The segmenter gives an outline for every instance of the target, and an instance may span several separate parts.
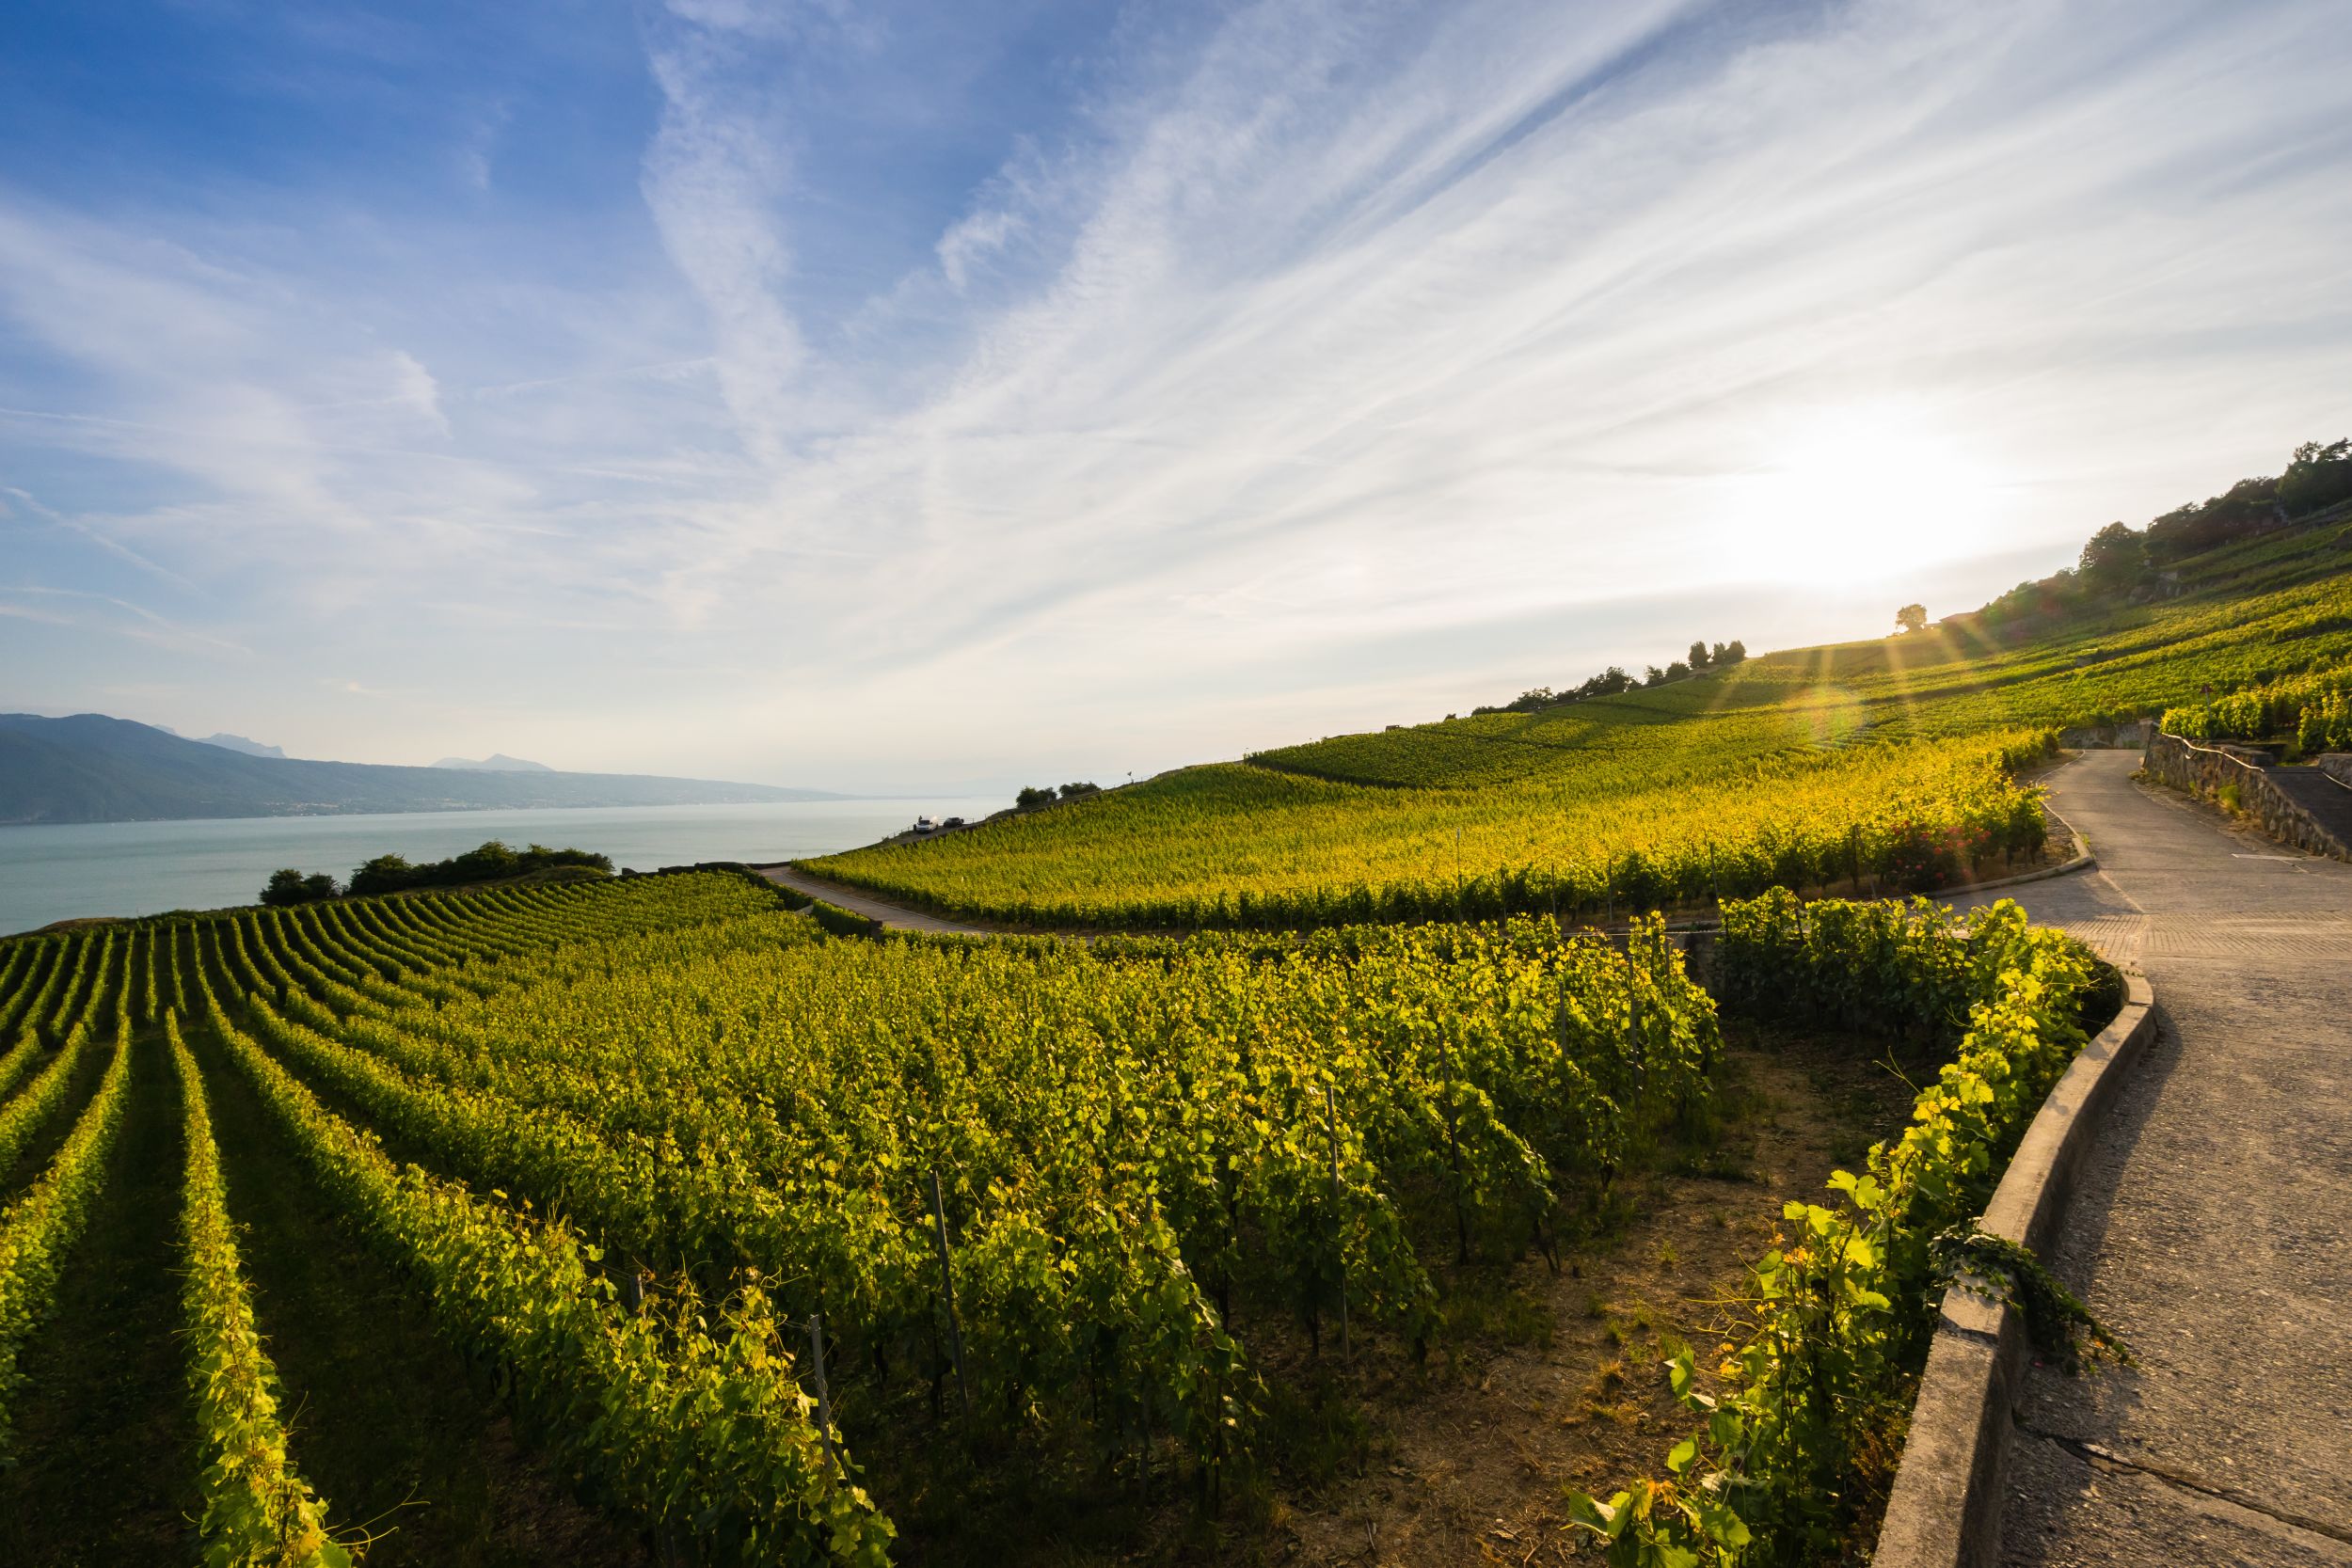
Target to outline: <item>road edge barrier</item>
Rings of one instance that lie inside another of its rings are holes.
[[[1990,1568],[1999,1560],[2007,1462],[2013,1418],[2027,1366],[2028,1347],[2022,1314],[1956,1284],[1946,1294],[1872,1562],[1875,1568]],[[2154,995],[2145,976],[2126,971],[2126,1000],[2113,1021],[2081,1052],[2036,1114],[1980,1221],[1982,1229],[2044,1254],[2058,1235],[2083,1159],[2121,1088],[2155,1032]]]

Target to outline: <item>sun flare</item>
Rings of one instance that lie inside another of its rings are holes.
[[[1920,413],[1884,403],[1834,409],[1808,417],[1775,442],[1762,464],[1741,480],[1730,513],[1732,559],[1752,577],[1830,585],[1868,582],[1983,548],[1999,507],[1999,484],[1983,461],[1947,427]]]

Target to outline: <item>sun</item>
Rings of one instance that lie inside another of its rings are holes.
[[[1999,506],[1998,480],[1954,432],[1916,409],[1878,402],[1816,412],[1789,421],[1784,433],[1772,440],[1758,466],[1736,481],[1726,521],[1731,557],[1750,577],[1829,586],[1872,582],[1900,576],[1921,566],[1981,551]]]

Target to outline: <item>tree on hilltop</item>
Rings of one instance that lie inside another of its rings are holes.
[[[1692,671],[1701,671],[1708,668],[1710,664],[1710,656],[1708,644],[1703,639],[1691,643],[1686,661]]]
[[[1922,604],[1914,603],[1899,607],[1895,618],[1900,630],[1907,633],[1919,633],[1924,631],[1927,624],[1927,611]]]
[[[2280,476],[2277,487],[2278,501],[2290,515],[2301,515],[2352,498],[2352,440],[2340,439],[2331,443],[2308,442],[2296,447],[2288,468]]]
[[[2145,575],[2150,564],[2145,536],[2118,520],[2099,530],[2086,545],[2079,559],[2078,578],[2089,586],[2104,592],[2118,592],[2131,587]]]

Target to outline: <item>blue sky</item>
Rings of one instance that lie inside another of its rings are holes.
[[[2340,4],[1369,5],[852,4],[141,5],[17,3],[0,62],[0,707],[103,711],[371,762],[506,752],[572,768],[674,771],[871,790],[1102,778],[1447,711],[1736,635],[1755,648],[1880,632],[1906,598],[1945,612],[2066,562],[2089,532],[2278,468],[2296,441],[2351,434],[2352,35]]]

